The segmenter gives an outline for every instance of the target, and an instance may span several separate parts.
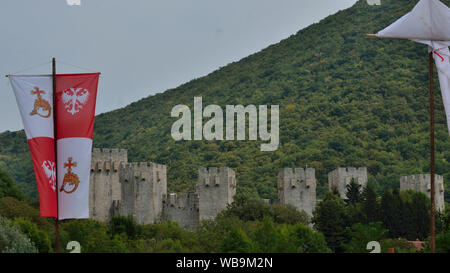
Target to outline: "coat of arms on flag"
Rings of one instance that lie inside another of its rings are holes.
[[[78,188],[79,182],[80,182],[78,177],[77,174],[72,172],[72,167],[76,167],[77,163],[76,162],[72,162],[72,157],[69,157],[66,163],[64,163],[64,168],[67,168],[67,172],[64,176],[62,184],[60,191],[64,191],[65,193],[70,194],[74,192]]]
[[[47,100],[43,99],[41,95],[46,93],[45,92],[44,90],[40,90],[39,87],[33,87],[35,88],[31,92],[32,95],[37,95],[37,99],[35,100],[33,109],[30,115],[36,115],[36,114],[44,118],[48,118],[50,117],[52,108],[50,104]],[[40,112],[44,110],[44,113]]]
[[[84,73],[82,74],[63,74],[28,76],[24,75],[8,75],[18,104],[29,145],[35,173],[39,194],[41,217],[55,217],[59,219],[78,218],[89,218],[89,187],[90,167],[95,110],[99,73]]]
[[[50,188],[54,191],[56,191],[56,169],[55,162],[49,160],[45,160],[42,164],[42,167],[48,179],[49,184]]]
[[[89,92],[87,89],[79,88],[70,88],[63,91],[63,96],[62,96],[65,107],[67,111],[73,115],[79,112],[83,107],[89,98]]]

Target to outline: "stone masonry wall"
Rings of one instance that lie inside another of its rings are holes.
[[[194,193],[180,193],[182,194],[170,193],[163,201],[163,220],[169,221],[168,220],[177,222],[183,228],[192,230],[199,226],[199,201],[198,194]]]
[[[367,178],[367,167],[354,168],[356,167],[349,167],[347,168],[339,168],[333,171],[328,174],[329,190],[331,191],[335,186],[340,193],[341,198],[346,199],[347,186],[351,183],[352,178],[361,186],[361,190],[367,186],[368,179]]]
[[[236,185],[235,172],[231,169],[227,167],[212,167],[208,168],[200,168],[199,171],[198,181],[196,188],[199,198],[199,216],[200,220],[207,219],[213,219],[222,210],[226,209],[227,205],[233,203],[233,198],[236,192]]]
[[[400,178],[400,190],[413,190],[418,192],[422,192],[431,199],[431,174],[417,174],[415,175],[405,176]],[[435,205],[436,209],[442,212],[445,206],[444,195],[444,181],[443,176],[435,175]]]
[[[311,168],[304,169],[300,168],[293,169],[291,168],[286,168],[279,173],[277,186],[278,188],[278,196],[281,204],[289,204],[295,207],[300,211],[305,211],[311,217],[316,204],[316,187],[317,185],[315,175],[315,169]]]
[[[141,224],[149,224],[154,223],[160,219],[162,215],[162,209],[163,197],[167,195],[167,191],[166,166],[153,163],[141,162],[139,163],[130,163],[123,165],[120,171],[120,177],[122,193],[121,199],[116,205],[118,214],[123,216],[132,215],[135,220]]]
[[[106,222],[110,220],[112,213],[112,204],[114,200],[120,200],[121,196],[121,187],[119,179],[119,169],[121,164],[126,164],[128,160],[127,155],[127,150],[111,149],[102,149],[94,148],[92,152],[92,157],[91,164],[89,201],[90,215],[91,218],[101,221]]]

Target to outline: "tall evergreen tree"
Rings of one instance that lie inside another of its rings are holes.
[[[400,191],[397,189],[390,191],[386,191],[381,200],[381,210],[384,227],[389,230],[389,234],[391,238],[405,238],[409,240],[424,239],[429,235],[429,220],[430,216],[429,211],[429,200],[423,193],[411,191]]]
[[[362,209],[366,219],[366,223],[376,222],[380,220],[380,206],[377,199],[377,195],[375,191],[371,185],[367,185],[364,189],[362,195]]]
[[[414,221],[412,227],[414,227],[411,234],[409,239],[413,240],[418,238],[422,240],[426,239],[429,235],[430,229],[429,223],[431,215],[430,214],[430,199],[424,194],[420,192],[410,192],[411,196],[411,207],[413,211],[413,217]]]
[[[352,179],[349,185],[347,185],[347,190],[346,197],[345,201],[347,205],[350,204],[354,204],[359,203],[362,201],[361,190],[361,185],[358,184],[355,180],[356,179]]]
[[[348,218],[346,212],[345,204],[342,199],[338,196],[328,191],[323,201],[319,203],[313,213],[313,217],[312,221],[317,229],[324,234],[328,247],[335,252],[342,252],[343,250],[342,245],[348,241],[346,230],[347,225],[348,227]]]

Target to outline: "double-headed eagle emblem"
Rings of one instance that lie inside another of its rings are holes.
[[[74,115],[80,111],[86,103],[88,100],[89,96],[89,92],[87,89],[81,88],[71,88],[64,90],[62,94],[62,98],[65,108],[70,114]]]
[[[54,191],[56,190],[56,173],[55,162],[48,160],[46,160],[42,163],[42,167],[48,180],[51,189]]]

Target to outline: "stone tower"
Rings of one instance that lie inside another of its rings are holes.
[[[162,220],[168,220],[177,222],[179,226],[183,228],[192,230],[198,227],[199,221],[199,199],[197,193],[180,193],[182,194],[170,193],[163,201],[163,215]]]
[[[120,165],[127,163],[127,150],[111,149],[102,149],[94,148],[92,154],[90,180],[90,194],[89,198],[90,218],[105,222],[110,220],[112,213],[114,200],[120,200],[121,196],[121,188],[119,178],[119,172]]]
[[[361,186],[361,190],[367,186],[368,179],[367,178],[367,167],[354,168],[356,167],[350,167],[346,168],[339,168],[333,171],[328,174],[329,190],[332,191],[335,186],[339,192],[341,198],[345,199],[347,191],[347,185],[349,185],[353,179]]]
[[[167,194],[167,185],[166,166],[154,163],[138,162],[121,165],[119,172],[121,185],[121,199],[114,204],[116,214],[124,216],[132,215],[136,222],[140,224],[149,224],[154,223],[160,219],[162,215],[163,200]]]
[[[316,187],[317,185],[315,175],[315,168],[307,168],[306,170],[302,168],[286,168],[279,173],[277,185],[278,191],[278,198],[281,204],[289,204],[295,207],[300,211],[305,211],[311,217],[314,210],[316,203]]]
[[[236,190],[236,183],[235,172],[231,169],[227,167],[212,167],[208,168],[199,168],[198,184],[196,185],[196,189],[199,199],[199,220],[210,219],[214,219],[219,212],[226,209],[227,205],[232,203]]]
[[[426,196],[431,197],[431,174],[417,174],[415,175],[405,176],[400,178],[400,190],[413,190],[419,192],[423,192]],[[443,177],[439,175],[435,175],[435,208],[441,212],[445,209],[444,194],[444,181]]]

